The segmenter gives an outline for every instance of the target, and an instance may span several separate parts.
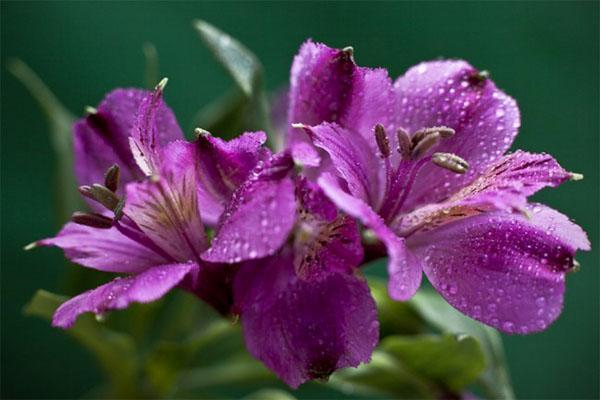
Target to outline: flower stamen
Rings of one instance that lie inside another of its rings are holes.
[[[376,142],[380,152],[382,158],[387,158],[390,156],[391,152],[390,148],[389,139],[386,134],[384,127],[380,124],[376,124],[374,130]]]
[[[410,137],[408,133],[403,128],[398,128],[396,132],[398,142],[398,146],[397,150],[403,160],[409,159],[411,155],[411,149],[412,145]]]
[[[431,160],[434,164],[438,166],[458,174],[463,174],[468,171],[469,166],[468,162],[455,154],[451,153],[443,153],[439,152],[433,154]]]
[[[113,225],[113,219],[107,217],[100,214],[94,213],[74,212],[70,220],[77,224],[103,229],[110,229]]]

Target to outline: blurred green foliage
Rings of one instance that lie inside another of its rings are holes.
[[[337,46],[354,45],[358,64],[387,67],[394,76],[416,62],[441,56],[466,58],[475,65],[492,71],[495,82],[518,100],[523,116],[523,127],[515,147],[550,152],[569,169],[586,174],[586,181],[542,193],[537,198],[574,217],[589,233],[594,247],[598,236],[598,57],[598,2],[465,3],[169,3],[28,3],[2,2],[2,68],[7,67],[9,55],[25,59],[71,110],[81,110],[85,104],[95,105],[114,86],[145,86],[144,79],[151,80],[153,66],[144,72],[143,43],[153,42],[159,55],[161,72],[171,78],[166,96],[186,132],[190,134],[195,114],[227,90],[239,99],[239,95],[195,36],[192,20],[204,18],[242,40],[263,61],[268,88],[275,89],[286,83],[292,56],[306,36]],[[64,335],[36,319],[24,319],[20,310],[38,287],[74,294],[61,285],[67,269],[58,250],[24,254],[20,248],[30,241],[53,234],[62,221],[54,218],[52,194],[57,188],[53,178],[56,168],[47,127],[26,91],[2,69],[2,397],[96,397],[107,394],[95,386],[102,380],[91,358]],[[569,279],[565,312],[556,324],[541,335],[507,338],[508,359],[519,398],[598,398],[598,252],[580,255],[582,271]],[[173,376],[160,368],[179,368],[186,363],[203,366],[185,373],[178,385],[184,392],[165,395],[218,394],[202,384],[198,377],[222,376],[226,370],[213,369],[224,353],[206,355],[204,334],[225,329],[222,321],[194,320],[188,295],[171,297],[147,310],[148,315],[156,310],[161,315],[148,316],[136,309],[111,316],[111,325],[132,326],[128,316],[135,315],[135,343],[155,343],[157,338],[145,338],[143,333],[170,326],[168,320],[182,309],[190,311],[188,321],[199,335],[182,341],[180,332],[160,332],[160,338],[171,337],[149,352],[146,375],[155,377],[151,391],[167,388]],[[446,318],[420,314],[413,308],[379,304],[391,327],[421,333],[422,317],[441,331],[453,333]],[[393,367],[412,377],[419,364],[400,362],[377,351],[372,368]],[[458,330],[484,340],[481,349],[487,358],[496,355],[497,337],[463,328]],[[321,385],[311,383],[294,395],[301,397],[327,397],[339,393]],[[473,340],[444,336],[435,340],[467,347]],[[343,372],[333,378],[330,386],[348,389]],[[367,369],[347,373],[354,389]],[[233,353],[242,346],[238,331],[236,340],[225,341]],[[384,341],[382,348],[403,349],[401,344]],[[411,380],[416,394],[426,389],[416,379]],[[254,362],[247,357],[228,364],[242,366]],[[272,381],[258,365],[256,372],[268,384]],[[395,306],[406,319],[393,321]],[[279,391],[252,395],[279,398]],[[416,336],[410,339],[427,341],[428,337]],[[247,386],[244,393],[262,388]],[[492,382],[501,382],[497,375],[491,375]],[[472,347],[466,354],[478,355]]]

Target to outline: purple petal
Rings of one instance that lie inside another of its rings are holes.
[[[143,175],[137,166],[131,153],[128,140],[139,106],[144,98],[149,92],[138,89],[116,89],[108,94],[97,108],[97,113],[90,114],[76,122],[73,127],[74,135],[75,172],[80,185],[88,185],[103,182],[105,172],[112,164],[118,164],[121,168],[121,182],[125,184],[139,178]]]
[[[425,127],[446,126],[454,129],[457,133],[451,138],[445,139],[436,147],[434,151],[454,153],[466,160],[470,166],[469,171],[462,175],[443,170],[434,165],[424,167],[407,203],[406,209],[411,209],[418,205],[440,201],[474,179],[509,148],[520,126],[520,115],[515,101],[500,90],[496,86],[490,79],[477,79],[478,71],[464,61],[435,61],[420,64],[412,68],[394,83],[398,98],[398,125],[411,132]]]
[[[170,261],[150,248],[124,235],[115,227],[108,229],[100,229],[68,222],[56,237],[38,241],[36,245],[47,246],[55,246],[63,249],[67,258],[72,261],[87,267],[109,272],[132,273],[140,272],[151,266],[163,264]]]
[[[422,233],[453,221],[494,209],[511,211],[514,209],[523,210],[527,203],[527,197],[546,187],[556,187],[573,176],[565,170],[549,154],[534,154],[521,151],[501,157],[473,182],[456,193],[444,202],[419,208],[402,218],[397,226],[393,226],[396,232]]]
[[[577,249],[589,249],[589,242],[584,232],[560,213],[540,205],[530,207],[531,219],[527,219],[521,215],[502,212],[489,213],[465,219],[438,229],[425,236],[409,241],[410,248],[423,260],[424,270],[432,284],[452,306],[471,317],[508,333],[528,334],[545,329],[557,318],[562,309],[566,274],[574,265],[573,258]]]
[[[56,311],[51,325],[65,329],[71,327],[75,322],[78,316],[86,312],[92,312],[96,314],[102,314],[110,310],[123,309],[133,302],[144,303],[155,301],[179,284],[186,275],[199,267],[195,264],[190,263],[186,264],[178,264],[162,265],[151,268],[136,275],[124,278],[117,278],[112,281],[97,288],[83,293],[62,304]]]
[[[549,154],[534,154],[521,151],[504,156],[498,160],[478,178],[474,182],[451,197],[448,201],[458,201],[462,199],[462,203],[476,204],[489,203],[499,209],[519,208],[525,205],[528,197],[545,187],[556,187],[571,178],[572,174],[564,170]]]
[[[291,179],[287,177],[279,179],[266,180],[254,179],[250,180],[234,193],[232,200],[224,212],[221,223],[208,251],[202,257],[205,261],[212,262],[237,263],[243,260],[265,257],[274,253],[285,243],[296,219],[296,206],[294,192],[294,185]]]
[[[199,136],[197,143],[198,149],[197,167],[199,201],[202,217],[208,224],[215,225],[235,190],[247,179],[249,174],[259,161],[267,156],[268,150],[262,146],[266,141],[266,133],[256,132],[245,133],[234,139],[226,141],[208,134]]]
[[[359,265],[363,258],[363,252],[360,233],[357,224],[352,218],[338,213],[334,204],[328,199],[317,185],[304,179],[298,179],[296,190],[299,207],[299,216],[296,225],[296,232],[294,244],[294,265],[297,275],[302,279],[307,280],[318,279],[318,277],[333,271],[350,272]]]
[[[330,199],[341,209],[350,215],[358,219],[366,226],[371,229],[378,238],[383,242],[386,247],[389,259],[387,268],[389,276],[388,291],[391,298],[402,301],[411,298],[416,292],[420,285],[422,277],[421,263],[406,247],[403,239],[397,236],[371,208],[361,200],[349,194],[341,189],[333,176],[325,173],[318,181],[319,185]]]
[[[290,252],[285,251],[278,255],[267,259],[260,263],[250,263],[243,266],[236,278],[235,292],[236,302],[240,307],[246,345],[250,353],[278,375],[285,383],[294,388],[311,379],[323,379],[339,368],[358,366],[362,362],[368,362],[378,339],[378,326],[375,304],[370,294],[368,286],[364,280],[351,274],[337,273],[330,274],[317,281],[302,281],[295,276]]]
[[[372,149],[363,137],[359,135],[353,135],[350,131],[335,124],[325,123],[317,126],[304,128],[305,132],[309,135],[314,145],[321,148],[327,152],[338,175],[346,181],[350,193],[373,207],[377,206],[380,201],[380,188],[385,175],[382,161]]]
[[[321,161],[320,155],[319,155],[317,150],[310,144],[305,142],[299,142],[291,145],[291,154],[293,159],[295,163],[300,165],[310,167],[317,167],[320,165]]]
[[[354,62],[351,49],[342,50],[330,48],[323,44],[307,41],[303,45],[294,60],[291,71],[290,102],[288,114],[288,122],[309,125],[318,125],[324,122],[334,122],[345,128],[351,129],[361,135],[370,136],[374,125],[378,123],[387,126],[392,122],[395,110],[394,104],[396,100],[390,78],[385,70],[358,67]],[[304,132],[288,129],[288,144],[293,144],[299,141],[305,141]]]
[[[196,185],[195,166],[197,152],[193,144],[181,141],[176,141],[169,144],[161,154],[164,162],[160,170],[160,175],[141,183],[132,183],[127,186],[127,195],[124,211],[152,241],[176,260],[183,262],[192,260],[199,261],[199,256],[207,247],[206,239],[198,208]]]
[[[152,93],[148,93],[141,102],[136,114],[135,121],[131,130],[131,136],[129,140],[130,147],[136,162],[141,170],[147,175],[151,175],[160,170],[160,164],[161,148],[171,141],[183,139],[184,136],[172,112],[166,105],[162,99],[162,88],[159,84]]]

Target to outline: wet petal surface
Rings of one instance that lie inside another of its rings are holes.
[[[422,271],[420,262],[406,247],[403,239],[399,237],[385,225],[384,221],[369,206],[359,199],[352,196],[339,187],[335,177],[325,173],[318,181],[319,185],[334,203],[349,215],[355,217],[374,232],[375,236],[381,240],[386,247],[389,259],[387,268],[389,276],[388,290],[390,297],[396,300],[407,300],[415,294],[420,285],[422,277]]]
[[[456,133],[453,137],[442,140],[435,148],[436,152],[454,153],[466,160],[470,167],[467,173],[460,175],[440,169],[432,164],[423,168],[408,200],[405,209],[410,210],[416,206],[442,200],[471,181],[508,150],[514,139],[520,126],[520,115],[515,101],[500,90],[496,86],[489,78],[483,78],[476,69],[464,61],[454,60],[445,60],[422,63],[410,69],[395,82],[398,106],[398,118],[396,123],[410,133],[422,128],[444,126],[454,129]]]
[[[450,304],[470,317],[508,333],[527,334],[543,330],[559,316],[563,304],[565,275],[574,265],[573,258],[577,249],[589,249],[589,242],[584,232],[560,213],[540,205],[530,207],[531,220],[519,214],[495,212],[464,219],[436,230],[425,236],[409,241],[409,246],[423,261],[424,270],[432,284]]]
[[[215,225],[234,192],[248,177],[250,173],[259,161],[266,158],[269,152],[263,146],[266,141],[266,134],[262,132],[250,132],[228,141],[215,137],[209,134],[201,135],[196,142],[198,147],[197,162],[198,194],[202,217],[209,225]]]
[[[132,273],[140,272],[151,266],[163,264],[169,260],[158,254],[150,248],[124,235],[115,227],[108,229],[99,229],[70,222],[66,224],[56,237],[38,241],[37,245],[59,247],[63,249],[67,258],[73,262],[88,267],[109,272]]]
[[[350,274],[334,273],[310,282],[295,277],[291,253],[285,251],[260,263],[249,264],[243,267],[236,280],[236,302],[241,310],[242,321],[247,348],[253,356],[260,360],[290,386],[296,388],[306,380],[327,378],[336,369],[358,365],[369,360],[378,339],[378,327],[375,304],[365,280]]]
[[[112,281],[97,288],[81,294],[62,304],[55,312],[52,323],[54,327],[67,328],[72,326],[79,315],[89,311],[98,314],[102,314],[110,310],[123,309],[133,302],[144,303],[155,301],[179,284],[186,275],[199,267],[195,264],[189,263],[187,264],[174,264],[157,266],[135,275],[123,278],[117,278]]]

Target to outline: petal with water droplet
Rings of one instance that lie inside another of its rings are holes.
[[[365,280],[352,274],[332,273],[310,282],[299,279],[294,272],[292,252],[288,249],[263,261],[244,264],[236,278],[234,295],[241,313],[246,345],[250,353],[278,375],[285,383],[294,388],[311,379],[325,379],[338,368],[353,367],[369,360],[379,336],[375,304]]]
[[[318,183],[330,199],[345,212],[358,219],[366,226],[372,229],[375,234],[385,245],[389,259],[387,268],[389,276],[388,291],[391,298],[402,301],[410,299],[416,292],[420,285],[422,277],[422,269],[419,260],[407,249],[403,239],[397,236],[371,208],[361,200],[349,194],[340,188],[335,177],[329,174],[325,174],[319,178]]]
[[[531,212],[530,220],[522,215],[503,212],[494,212],[463,219],[408,241],[409,246],[416,255],[422,259],[424,270],[432,284],[451,305],[471,317],[508,333],[528,334],[545,329],[557,318],[562,309],[566,274],[573,266],[573,257],[578,249],[589,250],[589,242],[584,232],[560,213],[546,207],[536,205],[529,208],[539,207],[539,212]]]
[[[479,79],[477,70],[465,61],[451,60],[443,60],[423,63],[410,69],[394,83],[398,107],[396,123],[401,127],[412,132],[425,127],[446,126],[455,130],[453,137],[442,140],[435,151],[457,154],[468,162],[470,167],[466,174],[460,175],[440,169],[434,165],[427,166],[422,170],[404,209],[412,209],[416,206],[442,200],[474,179],[509,148],[520,126],[520,115],[515,101],[499,89],[490,78]]]
[[[176,286],[192,271],[199,267],[193,263],[186,264],[172,264],[153,267],[136,275],[124,278],[117,278],[108,283],[74,297],[61,305],[55,312],[52,323],[54,327],[67,328],[72,326],[79,315],[88,312],[102,314],[111,310],[124,309],[134,302],[145,303],[154,301],[165,295],[169,291]]]

